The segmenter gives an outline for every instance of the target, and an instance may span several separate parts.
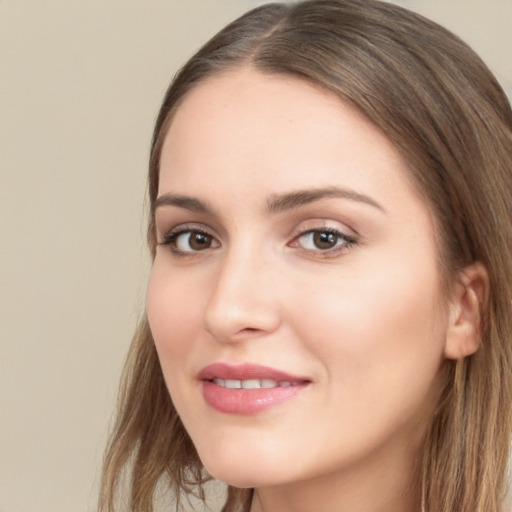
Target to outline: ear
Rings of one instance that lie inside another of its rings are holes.
[[[477,262],[466,267],[459,273],[455,284],[450,303],[449,320],[445,348],[445,357],[448,359],[459,360],[474,353],[480,348],[482,329],[481,311],[485,310],[489,291],[489,279],[487,270],[482,264]]]

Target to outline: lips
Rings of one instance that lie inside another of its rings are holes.
[[[198,379],[202,384],[203,397],[208,405],[220,412],[231,414],[239,414],[243,415],[254,414],[264,411],[296,396],[312,382],[308,378],[292,375],[269,367],[251,364],[231,365],[220,363],[216,363],[206,367],[199,372]]]

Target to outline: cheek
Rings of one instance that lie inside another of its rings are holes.
[[[428,394],[441,368],[446,328],[446,319],[440,306],[438,281],[436,269],[418,272],[418,267],[404,263],[396,266],[388,265],[384,273],[381,267],[373,266],[374,270],[366,270],[363,277],[355,268],[345,272],[337,284],[332,282],[327,286],[318,286],[318,281],[310,283],[314,288],[311,294],[294,294],[295,302],[288,310],[300,312],[296,319],[297,335],[302,337],[312,354],[323,361],[333,393],[343,392],[368,404],[381,401],[385,396],[406,398],[409,390],[411,403]]]
[[[165,377],[169,386],[171,376],[176,374],[172,370],[171,365],[179,367],[191,347],[191,342],[194,338],[193,334],[200,322],[200,310],[198,306],[200,300],[201,290],[197,291],[180,277],[180,272],[169,272],[157,257],[152,268],[147,290],[146,303],[146,309],[149,323]]]

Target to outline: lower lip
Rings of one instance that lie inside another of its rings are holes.
[[[211,381],[203,381],[202,389],[204,398],[208,405],[220,412],[229,414],[248,415],[255,414],[261,412],[278,405],[296,396],[307,387],[307,383],[284,387],[249,389],[232,389],[220,386]]]

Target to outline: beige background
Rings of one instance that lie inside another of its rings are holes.
[[[144,245],[143,207],[146,163],[152,126],[163,92],[178,65],[211,34],[236,15],[260,2],[245,0],[176,0],[158,1],[0,0],[0,336],[0,512],[73,512],[94,510],[98,472],[121,367],[136,319],[142,308],[148,262]],[[512,0],[404,0],[400,2],[441,22],[470,42],[485,59],[511,94],[512,88]]]

